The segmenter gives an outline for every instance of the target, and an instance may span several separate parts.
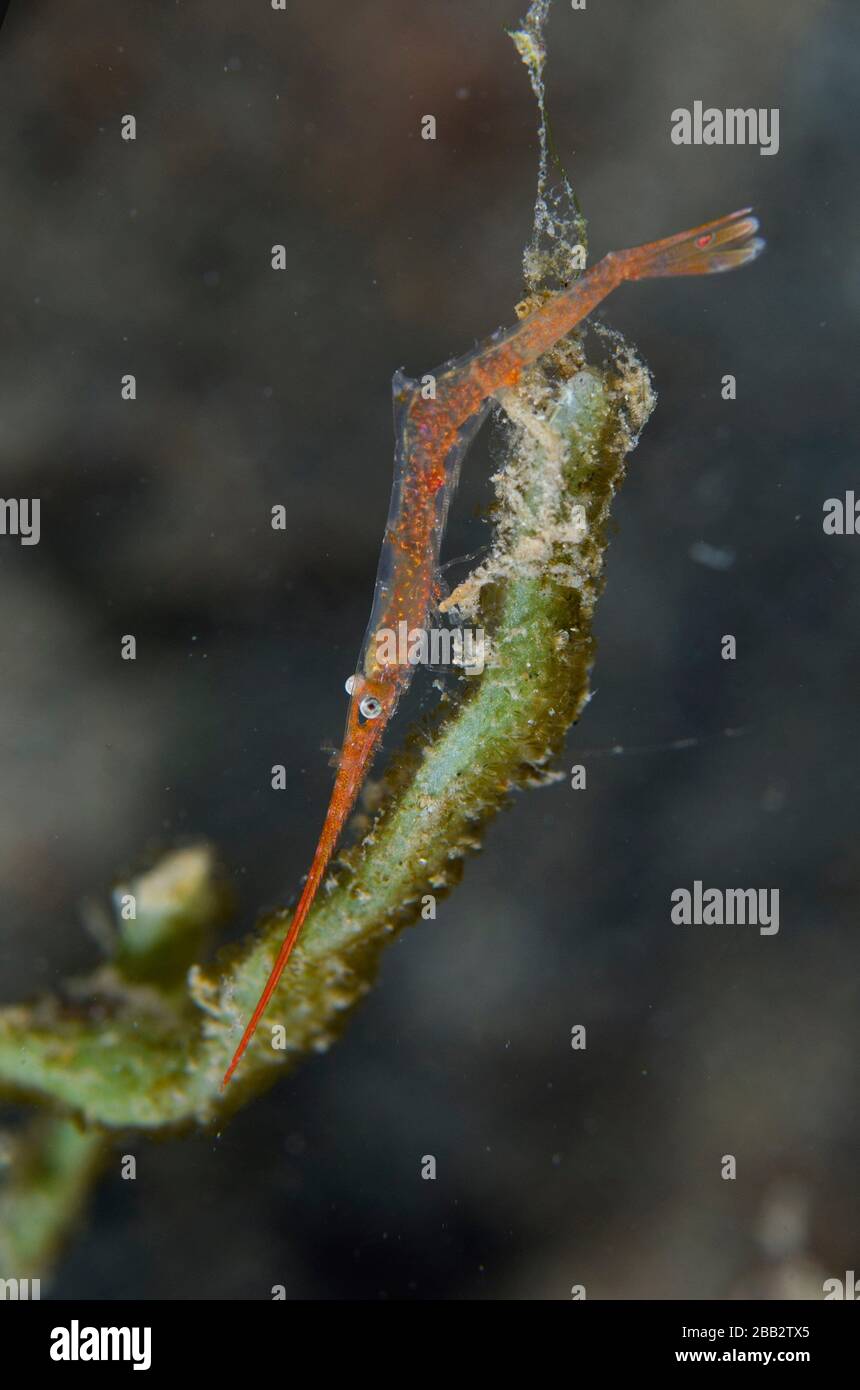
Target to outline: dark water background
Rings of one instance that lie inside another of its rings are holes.
[[[714,281],[656,282],[623,290],[602,315],[636,344],[653,371],[660,399],[621,494],[598,627],[597,695],[569,740],[566,762],[588,765],[587,793],[560,784],[522,797],[493,827],[455,896],[386,953],[380,982],[337,1047],[287,1078],[219,1135],[121,1145],[138,1156],[137,1183],[107,1178],[54,1286],[61,1297],[262,1298],[278,1282],[295,1298],[564,1298],[580,1282],[592,1297],[820,1296],[822,1279],[858,1267],[857,724],[859,538],[822,535],[822,502],[860,484],[850,411],[857,397],[855,320],[860,282],[856,167],[857,7],[807,0],[604,0],[576,13],[559,0],[550,26],[549,99],[556,140],[588,217],[595,256],[755,203],[770,245],[754,268]],[[277,15],[264,3],[14,4],[0,36],[0,456],[3,495],[42,497],[41,545],[0,542],[0,978],[4,1000],[20,999],[96,962],[76,905],[153,848],[204,835],[216,842],[240,897],[236,933],[297,889],[322,819],[332,777],[322,745],[340,739],[348,674],[364,629],[391,477],[390,374],[400,364],[416,375],[512,319],[535,189],[535,111],[525,75],[504,32],[525,1],[297,0]],[[694,881],[780,889],[781,931],[672,927],[668,894]],[[669,113],[695,102],[780,109],[780,152],[673,146]],[[449,553],[480,545],[489,460],[485,441],[470,459]],[[690,558],[700,540],[735,556],[723,571]],[[137,634],[137,663],[119,661],[119,637]],[[588,1053],[570,1051],[570,1026],[588,1025]],[[288,247],[287,273],[267,268],[273,242]],[[288,793],[268,789],[274,762],[291,773]],[[138,401],[120,402],[119,377],[136,373]],[[136,113],[137,143],[119,140],[120,116]],[[720,660],[721,634],[737,635],[738,661]],[[437,1182],[419,1180],[420,1157],[437,1156]],[[287,506],[286,534],[267,524],[275,502]],[[423,113],[437,117],[437,141],[418,138]],[[738,1181],[719,1178],[724,1153],[737,1155]],[[737,375],[738,400],[720,400],[723,374]],[[584,754],[620,744],[657,751]]]

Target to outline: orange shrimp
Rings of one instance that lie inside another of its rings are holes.
[[[394,484],[370,619],[356,673],[346,681],[350,699],[346,729],[329,807],[308,875],[289,928],[267,982],[223,1080],[224,1088],[236,1069],[279,982],[387,726],[413,674],[413,665],[380,664],[377,635],[405,621],[409,630],[426,628],[434,598],[441,542],[448,509],[465,451],[495,392],[515,384],[521,372],[569,332],[623,281],[665,276],[710,274],[732,269],[754,259],[763,248],[756,219],[747,208],[689,231],[628,250],[608,254],[569,288],[558,293],[514,327],[491,336],[471,352],[437,369],[435,400],[424,399],[418,384],[398,372],[394,379],[396,451]]]

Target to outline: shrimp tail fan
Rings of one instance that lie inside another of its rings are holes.
[[[624,279],[637,279],[667,276],[713,274],[733,269],[755,259],[765,247],[765,240],[755,235],[759,227],[758,219],[746,208],[688,231],[620,253],[624,266]]]

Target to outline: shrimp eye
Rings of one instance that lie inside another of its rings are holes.
[[[362,716],[366,719],[373,720],[379,717],[382,711],[382,704],[375,696],[365,696],[360,702],[359,709]]]
[[[714,238],[714,233],[706,233],[696,238],[696,246],[700,249],[704,249],[711,243]]]

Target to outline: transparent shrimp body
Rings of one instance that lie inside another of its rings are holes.
[[[347,683],[350,699],[347,724],[330,803],[312,864],[288,931],[261,996],[222,1082],[231,1078],[277,986],[388,723],[415,669],[407,662],[380,659],[379,637],[406,622],[407,631],[425,628],[436,596],[441,542],[462,459],[494,393],[515,383],[521,371],[568,333],[623,281],[653,277],[713,274],[732,269],[754,259],[763,248],[756,219],[745,210],[657,242],[607,255],[569,288],[554,295],[511,329],[493,335],[461,358],[448,362],[434,374],[435,396],[425,399],[417,383],[398,372],[394,379],[395,460],[393,489],[375,587],[371,615],[356,672]]]
[[[378,567],[370,616],[359,658],[357,673],[348,686],[353,697],[376,699],[386,708],[385,691],[390,690],[397,699],[408,686],[416,667],[407,660],[391,660],[388,654],[395,649],[401,658],[404,646],[395,639],[402,630],[410,634],[427,627],[438,593],[440,552],[451,502],[457,487],[462,461],[489,408],[487,402],[477,402],[473,413],[458,424],[455,415],[463,407],[444,386],[449,368],[442,368],[438,379],[445,394],[425,401],[417,383],[398,371],[393,380],[395,444],[394,475],[390,505]]]

